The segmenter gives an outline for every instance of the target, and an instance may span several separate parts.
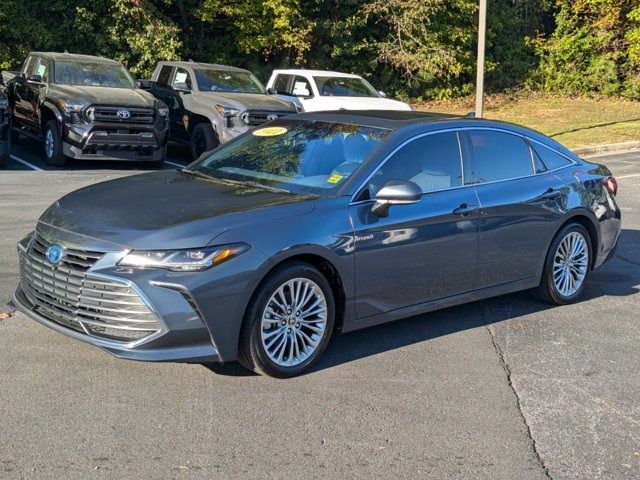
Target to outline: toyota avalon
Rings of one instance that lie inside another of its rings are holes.
[[[66,195],[46,210],[33,232],[18,244],[21,276],[14,303],[31,318],[59,332],[94,345],[123,358],[148,361],[239,362],[249,369],[278,378],[301,374],[319,359],[333,335],[479,299],[529,289],[544,301],[562,306],[579,298],[590,272],[612,256],[620,234],[621,214],[616,202],[617,182],[606,167],[582,160],[558,143],[538,133],[514,125],[478,119],[412,112],[342,112],[297,114],[253,130],[208,153],[185,169],[157,171],[92,185]]]

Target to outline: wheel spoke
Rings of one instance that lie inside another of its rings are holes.
[[[283,367],[292,367],[301,364],[314,354],[326,331],[326,321],[327,303],[324,293],[316,283],[306,278],[295,278],[285,282],[274,290],[264,309],[261,326],[261,338],[264,349],[270,360]]]

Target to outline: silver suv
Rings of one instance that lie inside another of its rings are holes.
[[[268,95],[264,86],[250,71],[234,67],[203,63],[175,61],[176,62],[159,62],[154,71],[151,82],[142,81],[141,86],[151,91],[153,95],[167,104],[170,110],[170,137],[172,141],[189,145],[194,159],[254,127],[298,111],[294,104]]]

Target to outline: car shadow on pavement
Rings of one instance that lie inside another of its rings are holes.
[[[463,331],[519,318],[538,312],[564,308],[560,306],[553,306],[534,299],[529,292],[519,292],[441,310],[337,336],[332,340],[320,361],[307,374],[369,357],[414,344]],[[624,229],[621,234],[620,244],[614,258],[590,274],[589,279],[579,303],[586,302],[604,296],[630,296],[640,292],[640,231]],[[210,364],[206,366],[217,374],[232,376],[255,375],[234,362],[226,365]]]

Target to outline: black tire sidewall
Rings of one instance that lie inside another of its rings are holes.
[[[197,160],[203,153],[210,151],[217,147],[218,143],[213,127],[208,123],[203,122],[197,125],[193,129],[190,140],[190,152],[193,160]],[[204,150],[199,153],[196,150],[196,140],[200,134],[204,141]]]
[[[570,304],[574,302],[579,298],[583,291],[588,278],[593,260],[592,256],[593,252],[590,236],[585,228],[581,224],[573,223],[564,227],[554,238],[549,249],[545,263],[545,267],[543,277],[544,287],[553,303],[560,305]],[[583,236],[587,244],[587,250],[588,258],[587,271],[580,287],[574,294],[568,297],[563,295],[558,291],[553,278],[553,265],[555,254],[562,240],[571,232],[578,232]]]
[[[246,323],[250,331],[250,347],[251,351],[246,353],[251,355],[258,368],[274,378],[286,378],[298,375],[312,366],[322,355],[330,340],[335,322],[335,301],[332,289],[326,277],[313,266],[305,264],[292,264],[276,272],[269,277],[258,290],[247,313]],[[268,357],[261,340],[262,313],[273,292],[282,284],[294,278],[306,278],[316,283],[320,288],[325,296],[327,304],[327,321],[325,331],[316,351],[304,362],[294,367],[283,367],[275,363]]]
[[[43,138],[43,155],[48,165],[55,166],[62,166],[66,164],[66,158],[62,151],[62,141],[57,120],[49,120],[45,126]],[[51,130],[54,144],[53,145],[53,152],[52,157],[48,157],[46,151],[46,138],[48,130]]]
[[[11,123],[7,127],[7,137],[3,143],[3,151],[0,151],[0,167],[3,167],[7,165],[9,161],[11,153],[12,140]]]

